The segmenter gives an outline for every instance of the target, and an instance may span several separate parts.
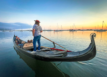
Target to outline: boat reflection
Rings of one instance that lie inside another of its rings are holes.
[[[40,61],[41,60],[36,60],[24,54],[16,49],[15,50],[22,60],[35,72],[35,77],[70,77],[68,75],[64,73],[55,66],[54,63],[50,62]]]

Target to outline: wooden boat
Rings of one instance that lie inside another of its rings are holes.
[[[85,50],[81,51],[73,52],[74,51],[64,50],[60,49],[52,48],[41,46],[41,50],[38,51],[38,50],[34,53],[32,53],[33,49],[33,44],[31,43],[25,43],[23,47],[24,48],[21,48],[16,44],[14,40],[15,36],[13,37],[13,41],[15,50],[17,50],[29,56],[30,57],[40,60],[45,61],[86,61],[91,59],[95,57],[96,53],[96,47],[95,43],[94,38],[96,35],[97,34],[93,33],[89,36],[91,37],[91,42],[89,46]],[[25,42],[23,41],[22,41],[23,43]]]

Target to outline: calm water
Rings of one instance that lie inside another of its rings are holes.
[[[23,40],[28,41],[26,40],[30,39],[28,40],[33,39],[32,34],[30,31],[25,31],[21,32],[17,31],[13,32],[1,32],[0,30],[0,77],[107,77],[107,31],[105,32],[84,31],[71,32],[69,31],[56,32],[52,31],[45,31],[41,34],[48,38],[65,47],[69,50],[75,51],[76,52],[82,50],[83,50],[89,46],[90,40],[90,34],[92,33],[96,33],[95,44],[96,42],[97,53],[95,58],[91,60],[87,61],[71,62],[47,62],[36,60],[27,56],[22,53],[18,51],[14,50],[12,39],[14,34],[18,36]],[[42,46],[53,47],[53,44],[47,40],[46,40],[43,38],[41,38],[41,42]],[[58,45],[57,48],[60,48]]]

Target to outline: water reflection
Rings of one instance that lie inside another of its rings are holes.
[[[33,39],[32,32],[28,31],[18,32],[20,31],[17,31],[13,32],[0,32],[0,68],[0,75],[3,76],[2,73],[6,75],[4,76],[6,77],[10,75],[12,77],[19,77],[23,75],[21,74],[25,75],[22,77],[29,77],[28,75],[34,75],[34,71],[36,74],[35,76],[41,76],[42,74],[42,77],[48,76],[49,73],[55,76],[54,73],[57,74],[58,71],[58,76],[62,76],[63,73],[57,70],[56,67],[60,69],[60,70],[64,72],[64,75],[68,75],[71,77],[107,77],[107,54],[107,31],[105,32],[87,31],[78,31],[74,32],[66,31],[61,31],[57,32],[51,31],[44,31],[42,34],[42,35],[63,46],[69,50],[76,51],[85,50],[83,49],[87,48],[90,42],[90,34],[92,33],[96,33],[96,36],[95,41],[96,45],[97,53],[95,58],[91,60],[83,62],[63,62],[60,64],[56,62],[55,65],[56,63],[55,67],[52,63],[50,63],[39,61],[34,60],[30,58],[23,54],[19,53],[17,56],[16,51],[13,50],[13,43],[12,41],[14,33],[15,33],[15,35],[19,36],[22,40],[26,41],[29,39]],[[53,47],[53,44],[45,39],[43,38],[41,38],[41,42],[42,46]],[[19,59],[19,55],[21,57],[21,59]],[[27,74],[28,72],[29,71],[30,71],[29,74]],[[57,48],[61,48],[59,47],[57,46]],[[13,73],[15,74],[17,75],[13,75]],[[50,77],[52,76],[50,75],[49,75]],[[58,66],[56,65],[59,64]],[[36,69],[37,67],[37,71]],[[27,72],[26,70],[27,68]],[[52,72],[53,70],[54,72]],[[57,72],[55,72],[56,70]],[[9,70],[10,69],[12,70]],[[21,54],[21,56],[20,55]]]
[[[16,49],[15,49],[17,53],[20,57],[22,60],[23,58],[23,60],[35,73],[35,77],[70,77],[68,75],[64,73],[55,66],[54,63],[48,62],[37,60],[34,59],[29,57]]]

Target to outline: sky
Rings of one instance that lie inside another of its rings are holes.
[[[32,26],[34,25],[34,20],[40,20],[41,23],[39,24],[41,25],[43,29],[92,29],[96,28],[98,29],[102,28],[102,22],[104,21],[103,27],[106,28],[107,28],[107,0],[0,0],[0,22],[12,23],[21,22],[19,23],[24,23],[28,24]]]

